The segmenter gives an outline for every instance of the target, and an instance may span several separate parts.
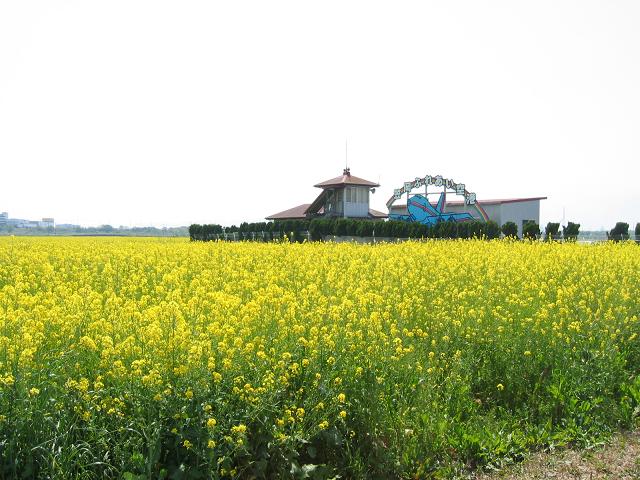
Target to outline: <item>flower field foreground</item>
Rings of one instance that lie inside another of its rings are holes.
[[[450,477],[480,466],[516,461],[527,451],[544,446],[593,443],[637,421],[640,399],[640,248],[632,243],[592,245],[490,241],[444,241],[387,245],[207,243],[154,239],[0,238],[0,478],[333,478],[375,478]]]

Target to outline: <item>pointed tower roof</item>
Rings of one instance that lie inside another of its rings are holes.
[[[343,186],[354,185],[370,187],[379,187],[380,185],[376,183],[351,175],[349,168],[345,168],[341,176],[318,183],[313,187],[323,188],[338,187]]]

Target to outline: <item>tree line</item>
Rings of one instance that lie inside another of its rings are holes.
[[[624,222],[617,222],[613,229],[607,233],[607,239],[615,241],[624,241],[630,239],[629,230],[629,224]],[[640,241],[640,223],[637,223],[635,227],[635,237],[636,241]]]
[[[0,235],[33,236],[138,236],[161,237],[186,237],[188,234],[187,226],[158,228],[154,227],[130,227],[124,226],[116,227],[109,225],[102,225],[94,227],[70,226],[41,227],[23,228],[9,225],[0,225]]]
[[[513,222],[506,222],[502,227],[493,221],[484,222],[478,221],[459,222],[447,221],[429,225],[400,221],[377,221],[340,218],[317,218],[309,220],[291,220],[251,223],[244,222],[238,226],[224,227],[218,224],[194,224],[189,227],[189,235],[192,241],[208,241],[222,239],[269,241],[286,237],[292,241],[301,241],[305,239],[317,241],[329,236],[396,238],[459,238],[463,239],[474,238],[494,239],[502,236],[518,238],[518,226]],[[562,228],[562,240],[576,240],[579,232],[580,225],[570,222]],[[523,237],[531,239],[540,238],[541,234],[539,226],[536,222],[527,222],[523,227]],[[560,223],[549,223],[545,229],[545,240],[560,239]]]
[[[501,230],[497,223],[473,221],[460,223],[456,222],[442,222],[432,225],[428,225],[398,221],[378,221],[341,218],[334,219],[317,218],[309,220],[289,220],[269,222],[249,223],[242,223],[239,227],[234,225],[225,228],[217,224],[200,225],[194,224],[189,227],[190,239],[202,241],[215,240],[230,235],[236,239],[250,240],[258,233],[260,239],[271,240],[286,237],[293,241],[301,241],[305,239],[317,241],[329,236],[374,237],[397,238],[468,238],[477,237],[496,238],[500,236]]]
[[[505,222],[501,227],[494,221],[483,222],[479,221],[458,222],[450,221],[439,222],[432,225],[393,220],[383,221],[362,220],[343,218],[316,218],[309,220],[291,220],[250,223],[244,222],[238,226],[224,227],[218,224],[192,224],[188,229],[191,241],[207,241],[223,239],[269,241],[285,238],[299,242],[306,240],[318,241],[331,236],[394,238],[415,238],[459,239],[478,238],[493,239],[502,237],[518,238],[518,226],[512,221]],[[580,224],[571,222],[561,227],[560,223],[548,222],[543,233],[536,222],[531,221],[524,224],[522,230],[522,239],[534,239],[576,241],[580,231]],[[615,241],[623,241],[629,239],[629,224],[622,222],[617,222],[614,228],[607,232],[607,239]],[[640,240],[640,222],[635,227],[635,238]]]

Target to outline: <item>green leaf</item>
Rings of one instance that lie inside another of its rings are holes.
[[[307,452],[309,456],[313,459],[315,459],[317,455],[317,450],[314,446],[310,446],[307,448]]]

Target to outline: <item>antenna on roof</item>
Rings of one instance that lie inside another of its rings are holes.
[[[345,140],[345,170],[348,170],[348,141],[346,137]]]
[[[348,166],[348,145],[346,137],[345,140],[345,168],[343,171],[343,175],[350,176],[350,170]]]

